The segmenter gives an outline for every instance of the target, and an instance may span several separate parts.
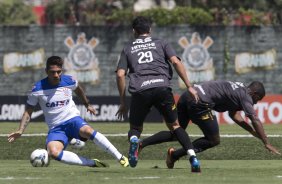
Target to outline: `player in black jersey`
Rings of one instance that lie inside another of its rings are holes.
[[[263,84],[257,81],[252,82],[249,86],[245,87],[242,82],[220,81],[210,81],[202,83],[201,85],[195,85],[195,88],[198,92],[200,99],[197,103],[189,93],[185,92],[182,94],[177,104],[177,107],[179,122],[182,128],[186,129],[190,120],[198,126],[203,131],[204,136],[192,142],[196,153],[200,152],[217,145],[220,143],[220,139],[218,123],[215,115],[213,115],[212,110],[219,112],[223,112],[228,111],[230,118],[237,124],[257,138],[261,139],[266,149],[276,154],[280,154],[278,150],[270,144],[264,131],[262,124],[257,116],[253,106],[255,104],[265,96],[265,90]],[[140,143],[142,148],[151,145],[175,140],[174,136],[175,135],[168,131],[163,131],[145,139]],[[175,151],[174,148],[169,148],[166,162],[168,168],[174,168],[174,162],[186,154],[184,150],[180,149]],[[252,126],[247,123],[240,114],[240,111],[244,111],[246,115],[252,122]]]
[[[121,120],[126,115],[127,111],[125,103],[126,84],[125,75],[127,74],[129,78],[129,86],[128,90],[132,96],[131,101],[129,118],[130,124],[130,129],[128,133],[128,138],[130,142],[129,157],[130,167],[136,167],[138,159],[138,147],[139,139],[143,129],[143,121],[153,105],[154,105],[163,116],[169,129],[180,143],[185,151],[190,157],[189,159],[191,164],[192,172],[200,172],[200,165],[195,153],[191,142],[187,133],[179,124],[177,117],[177,111],[171,87],[172,70],[171,63],[178,74],[184,82],[188,90],[196,101],[198,100],[197,91],[193,88],[188,79],[186,72],[182,63],[170,45],[166,41],[156,38],[150,37],[152,21],[145,17],[138,17],[133,20],[132,26],[135,39],[127,44],[122,51],[118,64],[116,73],[117,84],[120,96],[120,106],[117,115]]]

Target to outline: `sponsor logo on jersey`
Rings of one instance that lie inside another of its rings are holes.
[[[137,50],[138,48],[138,50],[147,49],[153,49],[151,48],[155,49],[156,47],[155,43],[153,42],[154,43],[149,43],[137,45],[131,47],[132,52],[133,50]]]
[[[52,108],[53,107],[59,107],[64,106],[69,104],[70,100],[68,99],[69,100],[64,100],[60,101],[50,102],[46,103],[46,107]]]
[[[164,82],[164,79],[151,79],[153,80],[148,80],[143,82],[141,86],[142,87],[156,83]]]
[[[137,44],[151,42],[152,40],[152,38],[151,37],[147,37],[144,39],[136,39],[133,43],[133,44]]]

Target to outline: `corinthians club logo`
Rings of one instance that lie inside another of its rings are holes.
[[[196,32],[194,32],[191,37],[190,44],[186,37],[181,37],[178,42],[179,44],[184,50],[182,57],[184,61],[184,64],[189,80],[194,83],[211,80],[214,79],[214,70],[213,61],[209,54],[208,50],[207,49],[213,44],[213,40],[209,37],[206,37],[204,41],[202,42],[200,35]],[[181,88],[185,88],[185,86],[181,79],[179,79],[179,84]]]
[[[66,73],[71,75],[75,77],[79,82],[89,82],[93,84],[94,84],[98,83],[99,79],[100,70],[98,66],[99,64],[98,59],[93,51],[95,47],[99,44],[99,40],[95,38],[91,38],[88,42],[86,38],[85,33],[82,33],[78,34],[76,42],[70,37],[70,36],[66,38],[64,42],[65,44],[70,50],[68,54],[67,58],[65,58],[65,63],[64,67],[66,71]]]

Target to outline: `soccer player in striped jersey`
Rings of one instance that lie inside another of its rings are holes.
[[[90,159],[80,156],[75,153],[64,150],[68,145],[70,140],[73,138],[85,140],[89,140],[93,142],[105,151],[112,155],[123,167],[129,166],[128,159],[119,152],[104,135],[95,130],[84,120],[80,117],[80,113],[73,100],[72,90],[80,98],[87,109],[88,112],[95,115],[95,109],[90,104],[82,88],[78,85],[78,81],[67,75],[62,74],[63,62],[62,58],[56,56],[52,56],[47,59],[45,72],[46,70],[47,77],[35,83],[32,90],[28,96],[26,108],[23,114],[18,130],[8,135],[8,141],[13,142],[23,134],[31,118],[35,106],[39,104],[44,113],[45,121],[49,128],[48,134],[46,140],[46,147],[50,156],[56,160],[68,164],[95,167],[108,167],[108,164],[96,159]]]

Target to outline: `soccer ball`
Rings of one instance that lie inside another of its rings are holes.
[[[43,149],[37,149],[33,151],[30,156],[30,162],[33,167],[47,167],[49,164],[49,160],[50,162],[47,150]]]
[[[70,144],[72,147],[72,148],[80,150],[83,149],[84,145],[85,147],[85,142],[81,140],[73,138],[70,142]]]

